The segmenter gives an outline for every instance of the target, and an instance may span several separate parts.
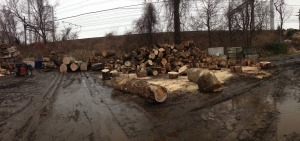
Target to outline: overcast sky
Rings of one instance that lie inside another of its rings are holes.
[[[53,3],[59,3],[55,10],[55,15],[58,20],[59,29],[63,29],[63,28],[68,26],[72,26],[74,30],[79,31],[79,38],[83,38],[100,37],[112,31],[118,34],[122,34],[126,31],[130,30],[132,26],[132,22],[141,16],[141,10],[143,6],[138,4],[142,4],[144,0],[71,0],[49,0]],[[285,28],[299,28],[298,17],[295,16],[300,8],[300,0],[285,0],[291,9],[293,9],[293,13],[289,20],[285,23]],[[105,10],[102,12],[80,16],[74,18],[62,19],[64,18],[84,13],[91,12]],[[128,6],[130,5],[137,5],[135,6],[127,7],[123,9],[114,9],[118,7]],[[279,22],[277,17],[274,23]],[[115,10],[107,10],[109,9],[113,9]]]

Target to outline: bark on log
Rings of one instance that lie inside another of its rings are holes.
[[[263,69],[270,69],[271,67],[271,62],[264,61],[259,63],[262,70]]]
[[[177,79],[179,75],[179,73],[177,72],[168,72],[168,78],[171,79]]]
[[[63,73],[67,73],[68,68],[67,67],[65,64],[61,64],[60,68],[60,72]]]
[[[105,68],[103,67],[106,66],[102,63],[95,63],[97,64],[93,64],[91,67],[91,70],[95,71],[99,71]]]
[[[187,71],[188,79],[188,80],[197,84],[200,91],[203,92],[217,92],[222,91],[221,85],[220,82],[214,74],[214,73],[208,70],[202,69],[192,68],[194,69],[190,69]]]
[[[111,74],[109,69],[103,69],[102,72],[102,80],[110,80],[110,78]]]
[[[111,80],[112,87],[115,89],[123,91],[136,95],[146,98],[148,101],[152,102],[156,102],[161,103],[165,101],[167,97],[167,89],[164,87],[158,85],[152,84],[149,83],[143,80],[140,80],[132,78],[126,78],[116,77]]]

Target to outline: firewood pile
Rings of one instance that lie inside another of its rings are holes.
[[[13,66],[9,64],[12,64],[13,60],[18,60],[17,57],[20,56],[21,53],[17,49],[15,46],[11,46],[7,44],[0,44],[0,76],[3,76],[11,74],[12,69],[13,71]]]

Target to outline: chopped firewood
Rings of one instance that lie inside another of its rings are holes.
[[[126,67],[130,67],[131,66],[131,62],[130,61],[126,61],[125,64]]]
[[[164,57],[161,61],[161,64],[165,67],[168,62],[167,61]]]
[[[145,68],[141,68],[139,71],[137,71],[136,75],[137,73],[137,77],[147,77],[147,72]]]

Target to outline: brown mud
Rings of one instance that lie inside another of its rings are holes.
[[[0,141],[23,140],[50,141],[54,140],[65,141],[98,141],[113,140],[111,141],[132,140],[136,141],[147,140],[151,141],[184,140],[228,140],[232,141],[239,140],[264,140],[268,141],[279,140],[300,140],[300,54],[271,58],[270,60],[275,66],[272,70],[272,76],[264,79],[256,79],[251,77],[241,76],[233,77],[224,84],[222,93],[214,94],[205,94],[197,92],[187,94],[174,90],[164,104],[149,104],[143,98],[113,90],[104,82],[97,77],[97,73],[88,72],[72,73],[64,75],[57,72],[42,72],[34,71],[34,76],[26,77],[16,77],[10,76],[0,77]]]

